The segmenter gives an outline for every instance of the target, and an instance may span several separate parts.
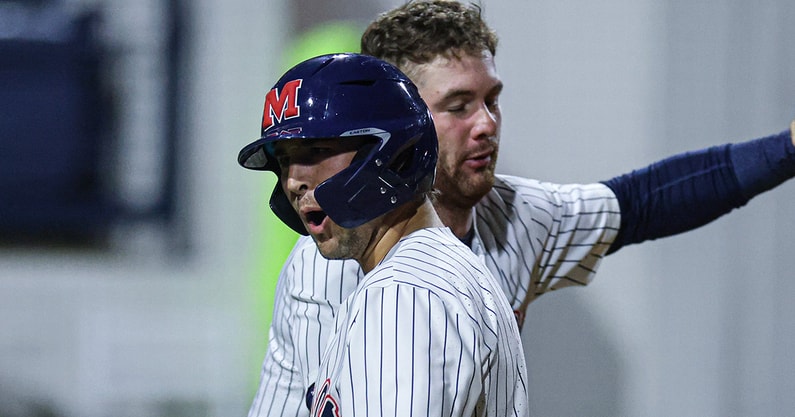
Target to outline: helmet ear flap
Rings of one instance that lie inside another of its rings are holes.
[[[388,212],[401,205],[432,189],[437,155],[435,131],[430,139],[423,131],[415,135],[392,150],[387,143],[390,139],[380,143],[381,147],[375,150],[369,149],[364,152],[359,152],[356,157],[364,156],[362,163],[352,163],[349,167],[320,184],[315,190],[315,198],[328,216],[337,224],[346,228],[356,227]]]
[[[360,161],[364,162],[369,158],[371,153],[375,147],[379,145],[379,143],[376,139],[371,141],[367,141],[362,144],[352,160],[350,165],[353,165]]]
[[[436,146],[429,148],[422,143],[424,133],[419,133],[410,139],[397,150],[389,165],[389,170],[401,178],[408,184],[412,184],[412,187],[417,194],[421,194],[431,190],[435,176],[435,171],[437,155],[438,151]]]
[[[389,164],[388,168],[400,176],[405,172],[409,170],[413,164],[415,150],[413,146],[416,139],[412,142],[407,144],[398,151],[396,155]]]

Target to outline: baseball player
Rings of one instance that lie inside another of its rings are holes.
[[[603,257],[625,246],[697,228],[748,202],[753,197],[795,176],[795,123],[786,131],[760,139],[677,155],[602,183],[563,185],[495,174],[501,119],[498,99],[502,88],[494,63],[497,39],[476,8],[451,1],[410,2],[382,15],[368,27],[362,38],[362,51],[394,63],[415,82],[432,113],[440,142],[435,186],[439,193],[433,204],[444,223],[482,259],[503,288],[521,326],[528,304],[544,292],[574,285],[586,285],[593,277]],[[301,416],[307,413],[303,400],[306,387],[315,380],[317,366],[342,304],[364,274],[353,261],[329,261],[320,256],[309,238],[299,238],[279,276],[267,353],[262,367],[261,382],[248,416]]]
[[[340,306],[334,326],[313,383],[309,385],[306,400],[312,416],[528,416],[525,362],[519,334],[511,307],[498,284],[481,260],[442,223],[430,202],[437,157],[437,138],[431,115],[413,83],[395,67],[373,57],[354,54],[323,55],[303,62],[284,74],[267,96],[260,139],[240,150],[239,163],[246,168],[274,171],[280,179],[270,199],[275,215],[299,233],[311,235],[318,252],[328,259],[354,259],[365,274],[356,284],[358,274],[351,275],[354,291]]]

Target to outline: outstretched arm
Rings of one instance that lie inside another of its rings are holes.
[[[773,188],[795,175],[795,120],[789,130],[763,138],[736,144],[729,144],[677,155],[604,182],[616,194],[621,210],[621,224],[619,234],[607,253],[612,253],[624,246],[688,231],[700,227],[745,204],[756,195]]]

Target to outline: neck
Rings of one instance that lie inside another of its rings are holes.
[[[446,226],[450,228],[455,235],[459,238],[464,238],[471,229],[473,224],[473,211],[471,207],[467,208],[444,203],[441,199],[437,199],[434,203],[434,207],[439,217]]]
[[[444,223],[440,219],[430,201],[426,199],[418,205],[410,204],[403,208],[398,209],[385,215],[382,225],[373,235],[372,242],[369,247],[358,261],[365,273],[369,272],[384,259],[387,254],[401,239],[418,230],[433,227],[444,227]]]

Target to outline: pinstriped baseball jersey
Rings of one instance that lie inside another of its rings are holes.
[[[571,285],[586,285],[592,278],[602,257],[617,234],[620,222],[618,202],[612,192],[602,184],[576,185],[560,185],[498,174],[494,188],[475,207],[475,233],[471,249],[481,257],[504,291],[520,323],[528,303],[545,292]],[[308,416],[308,411],[304,403],[306,388],[315,381],[322,353],[333,330],[333,323],[343,300],[353,292],[363,275],[354,261],[328,261],[319,254],[311,238],[303,237],[297,243],[285,264],[279,278],[267,352],[262,369],[260,386],[250,409],[249,417],[279,417]]]
[[[496,177],[494,187],[475,207],[475,234],[471,249],[484,259],[489,269],[497,278],[514,309],[521,328],[527,305],[545,292],[575,285],[586,285],[592,279],[601,260],[616,236],[620,225],[620,208],[613,192],[601,183],[585,185],[573,184],[561,185],[541,182],[534,180],[504,175]]]
[[[499,285],[480,260],[447,228],[420,229],[402,239],[376,268],[365,276],[338,316],[335,333],[331,339],[316,381],[312,416],[328,416],[523,416],[527,416],[526,370],[519,332],[511,309]]]

